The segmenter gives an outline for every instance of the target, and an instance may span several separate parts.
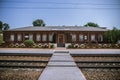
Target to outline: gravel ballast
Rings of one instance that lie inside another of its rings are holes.
[[[82,72],[85,76],[87,80],[120,80],[120,69],[89,69],[91,68],[87,69],[89,68],[85,69],[85,68],[80,70],[82,71]]]
[[[39,77],[43,70],[44,69],[0,69],[0,80],[38,80]]]

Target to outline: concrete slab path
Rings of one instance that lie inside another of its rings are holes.
[[[69,53],[70,52],[66,53],[54,53],[49,62],[47,66],[44,70],[42,74],[41,75],[38,80],[86,80],[80,69],[79,69],[73,59]]]
[[[41,75],[39,79],[40,80],[86,80],[84,76],[80,70],[79,68],[75,67],[46,67],[42,74]]]

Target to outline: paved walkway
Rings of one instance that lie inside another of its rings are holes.
[[[59,54],[59,51],[55,52],[57,53],[54,53],[49,62],[47,66],[41,75],[38,80],[86,80],[80,69],[79,69],[71,56],[67,50],[67,52],[63,51],[62,53],[61,50]]]

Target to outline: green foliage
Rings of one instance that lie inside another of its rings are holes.
[[[48,48],[48,45],[47,44],[43,44],[42,47],[43,48]]]
[[[34,41],[30,40],[25,40],[24,43],[26,47],[32,47],[34,43]]]
[[[0,21],[0,31],[2,31],[3,25],[2,21]]]
[[[17,43],[15,43],[15,48],[19,48],[20,45]]]
[[[3,26],[4,30],[8,30],[10,28],[9,25],[10,24],[4,23]]]
[[[0,45],[1,45],[3,41],[3,37],[0,33]]]
[[[25,46],[24,42],[23,44],[22,42],[19,46],[20,48],[24,48]]]
[[[86,44],[80,44],[80,48],[85,48],[86,46]]]
[[[49,48],[55,48],[54,44],[53,44],[49,46],[51,47]]]
[[[68,48],[73,48],[73,45],[68,45],[67,49]]]
[[[0,22],[0,33],[2,33],[2,30],[8,30],[10,28],[9,24],[5,23],[4,24],[1,20]]]
[[[120,41],[120,30],[114,27],[112,30],[107,31],[104,35],[104,36],[108,43],[116,43],[119,39]]]
[[[10,48],[14,48],[16,46],[12,43],[10,44],[9,45]]]
[[[45,26],[45,22],[41,19],[36,19],[38,20],[33,21],[32,25],[33,23],[33,26],[43,26],[41,27]]]
[[[97,23],[89,22],[83,26],[94,27],[99,27],[99,25]]]
[[[42,47],[41,44],[38,44],[34,43],[33,46],[33,48],[41,48]]]

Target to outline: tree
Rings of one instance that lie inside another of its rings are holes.
[[[3,28],[3,24],[1,20],[0,22],[0,30],[1,32]]]
[[[4,24],[1,20],[0,22],[0,32],[2,32],[4,30],[8,30],[10,28],[9,24],[5,23]]]
[[[114,27],[112,30],[107,31],[104,35],[104,36],[108,43],[116,43],[119,39],[120,41],[120,30]]]
[[[97,23],[89,22],[83,26],[92,27],[99,27],[99,25]]]
[[[41,19],[36,19],[38,20],[33,21],[32,25],[33,23],[33,26],[45,26],[45,22]]]
[[[3,26],[4,30],[8,30],[10,28],[9,25],[10,24],[4,23]]]

